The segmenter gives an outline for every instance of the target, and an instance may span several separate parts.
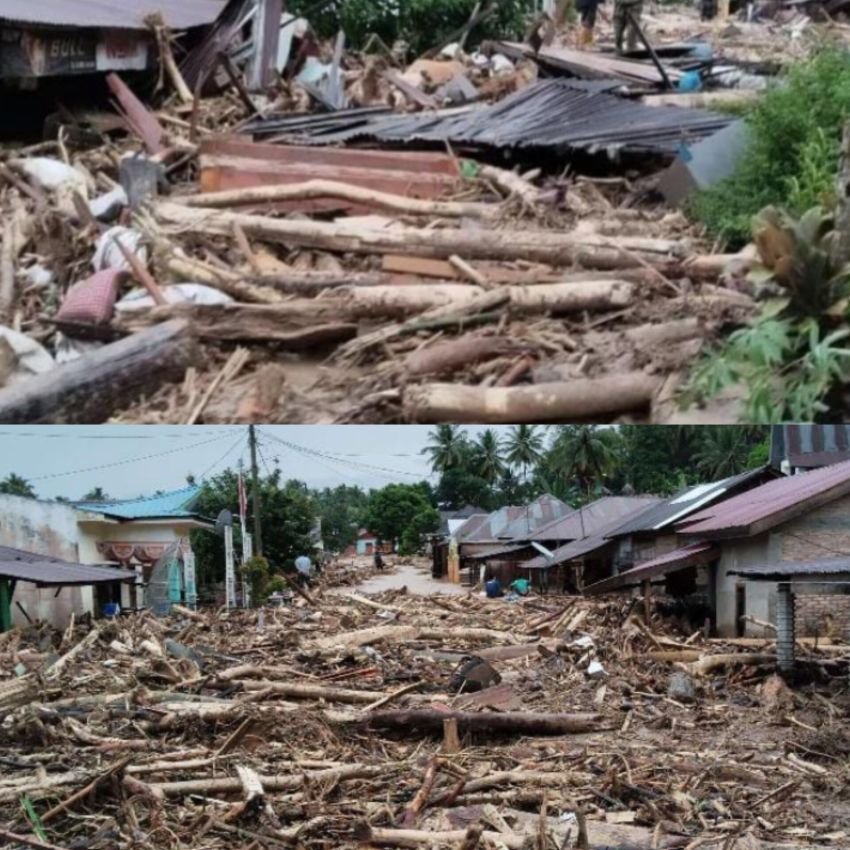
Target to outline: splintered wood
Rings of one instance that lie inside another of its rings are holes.
[[[397,590],[371,595],[358,588],[372,568],[358,560],[332,563],[307,598],[265,612],[175,609],[160,620],[148,613],[92,625],[75,623],[64,633],[39,624],[0,635],[0,835],[9,846],[212,850],[229,847],[352,848],[370,846],[470,848],[570,848],[774,850],[850,846],[846,800],[850,746],[845,645],[800,646],[802,666],[816,675],[795,691],[775,675],[775,648],[704,639],[655,614],[647,626],[625,600],[604,601],[554,595],[513,601],[485,599],[478,593],[421,597]],[[501,681],[480,691],[471,678],[456,689],[460,661],[486,658]],[[690,671],[690,694],[671,685]],[[603,680],[587,674],[591,660],[603,665]],[[403,569],[429,569],[420,561]]]

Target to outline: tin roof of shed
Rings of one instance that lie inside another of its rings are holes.
[[[75,507],[81,510],[102,514],[120,519],[129,520],[165,518],[199,518],[198,514],[193,509],[201,488],[195,484],[181,489],[152,496],[126,500],[97,502],[91,501],[73,503]]]
[[[0,546],[0,576],[33,583],[42,586],[63,586],[96,584],[117,581],[135,580],[135,571],[102,566],[78,564],[6,546]]]
[[[216,20],[226,4],[225,0],[72,0],[3,0],[0,4],[0,20],[20,24],[68,28],[104,28],[148,30],[145,19],[149,14],[160,13],[168,27],[175,29],[184,29],[211,24]]]

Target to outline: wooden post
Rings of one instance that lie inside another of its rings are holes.
[[[260,0],[255,15],[253,27],[253,54],[249,74],[249,91],[263,91],[272,81],[277,58],[282,11],[283,7],[282,0]]]
[[[651,584],[650,580],[645,580],[643,583],[643,595],[645,619],[647,626],[649,626],[651,617]]]
[[[443,731],[444,735],[443,750],[444,754],[455,754],[459,752],[461,748],[458,731],[457,718],[446,718],[443,722]]]

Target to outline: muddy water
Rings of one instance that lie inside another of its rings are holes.
[[[363,582],[354,588],[355,592],[362,593],[374,593],[406,587],[409,593],[419,595],[426,595],[438,593],[451,594],[466,594],[469,589],[441,580],[435,580],[430,576],[430,572],[419,567],[408,565],[400,565],[391,573],[376,573],[373,577]]]

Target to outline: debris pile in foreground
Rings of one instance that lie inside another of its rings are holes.
[[[63,635],[43,626],[0,635],[0,836],[12,846],[193,848],[406,846],[541,848],[793,848],[847,845],[848,711],[845,646],[804,650],[809,683],[791,689],[773,674],[771,647],[679,636],[656,615],[648,628],[633,605],[553,595],[514,602],[484,600],[478,594],[417,597],[398,590],[371,596],[334,585],[335,564],[311,593],[315,601],[259,612],[176,609],[168,620],[145,614],[70,628]]]

